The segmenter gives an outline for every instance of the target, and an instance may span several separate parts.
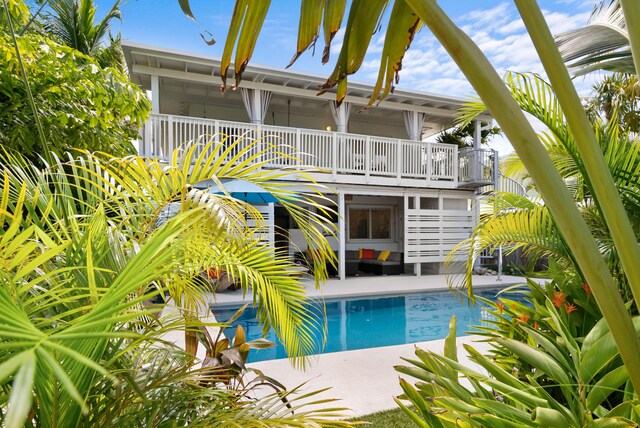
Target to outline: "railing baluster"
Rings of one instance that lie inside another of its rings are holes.
[[[402,176],[402,169],[403,161],[402,157],[403,151],[403,141],[401,140],[396,140],[396,177],[398,181],[400,181]]]
[[[183,117],[170,115],[152,114],[143,131],[143,139],[140,149],[141,154],[168,159],[178,144],[196,139],[202,135],[211,135],[202,143],[206,143],[212,138],[219,143],[221,133],[229,135],[228,146],[243,135],[243,141],[238,145],[238,150],[253,138],[266,138],[255,145],[253,155],[266,149],[271,156],[270,144],[289,155],[301,158],[306,165],[328,170],[336,181],[339,174],[358,174],[368,177],[391,177],[399,184],[404,179],[422,178],[428,186],[440,181],[452,183],[466,182],[470,179],[489,181],[493,179],[496,161],[491,150],[482,150],[477,152],[457,151],[456,147],[437,143],[419,142],[381,137],[302,129],[222,121],[209,119]],[[271,159],[268,167],[292,166],[295,161],[285,156],[281,160]],[[296,167],[301,168],[300,163],[296,161]]]

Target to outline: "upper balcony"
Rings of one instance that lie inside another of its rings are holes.
[[[255,140],[279,146],[279,150],[289,155],[270,164],[274,168],[287,168],[305,166],[317,168],[320,172],[313,177],[321,182],[440,188],[452,189],[459,188],[474,189],[494,182],[496,153],[492,150],[466,148],[459,151],[457,146],[452,145],[355,134],[207,119],[161,114],[152,114],[144,129],[140,151],[141,155],[167,159],[174,149],[183,143],[205,135],[220,140],[226,135],[234,140],[242,138],[248,142]]]

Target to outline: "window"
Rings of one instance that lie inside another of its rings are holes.
[[[392,233],[392,223],[393,207],[350,207],[348,212],[349,216],[349,240],[391,240],[393,236]]]

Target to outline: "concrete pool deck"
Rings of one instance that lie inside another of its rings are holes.
[[[399,374],[394,370],[394,366],[404,363],[400,357],[413,358],[415,347],[442,353],[444,340],[434,341],[323,354],[311,357],[309,366],[306,371],[294,369],[288,359],[282,359],[252,363],[248,366],[263,371],[265,375],[273,377],[290,389],[306,382],[304,388],[306,392],[327,388],[331,388],[313,399],[334,398],[341,400],[332,405],[352,409],[346,413],[347,417],[358,416],[397,407],[392,397],[399,395],[401,391],[398,380]],[[319,291],[315,289],[312,279],[305,281],[308,293],[312,297],[323,296],[327,298],[400,294],[450,289],[445,275],[406,276],[366,276],[349,278],[343,281],[335,279],[328,280]],[[503,275],[499,282],[496,276],[479,276],[473,275],[473,285],[477,288],[496,288],[525,283],[525,278]],[[463,364],[473,365],[462,350],[462,343],[472,343],[475,348],[484,353],[490,348],[485,342],[475,342],[477,336],[458,337],[459,358]],[[249,302],[251,296],[247,296],[244,300],[241,291],[219,293],[211,298],[218,304],[228,304]],[[407,379],[414,384],[415,380]]]
[[[345,280],[330,279],[321,285],[320,289],[316,289],[312,278],[309,277],[303,280],[308,296],[313,297],[337,298],[346,297],[389,295],[421,292],[426,291],[436,291],[449,290],[448,278],[453,279],[454,283],[458,278],[454,275],[424,275],[420,276],[404,275],[396,276],[368,276],[350,277]],[[474,288],[497,288],[526,283],[525,279],[521,277],[502,275],[499,281],[496,276],[488,275],[474,275],[472,281]],[[230,304],[251,303],[251,296],[247,295],[243,300],[242,291],[225,291],[209,296],[215,304]]]

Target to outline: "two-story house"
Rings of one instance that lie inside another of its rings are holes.
[[[445,257],[456,244],[469,235],[477,220],[475,189],[494,183],[497,155],[494,151],[480,148],[480,123],[492,120],[488,115],[478,119],[474,147],[459,150],[457,146],[423,141],[430,136],[451,127],[464,100],[454,97],[402,90],[396,90],[375,107],[365,109],[372,89],[370,85],[351,83],[343,103],[337,107],[334,93],[318,94],[318,87],[326,80],[320,76],[261,66],[249,66],[244,73],[240,90],[220,92],[220,60],[206,56],[132,43],[122,43],[131,79],[151,94],[152,114],[143,131],[139,149],[141,154],[162,159],[180,144],[204,134],[250,135],[259,138],[272,137],[295,149],[307,164],[321,169],[313,178],[336,191],[328,196],[335,201],[339,217],[335,219],[339,234],[331,243],[339,257],[339,277],[345,279],[345,252],[362,248],[402,252],[406,270],[416,273],[442,273]],[[303,241],[286,211],[273,204],[265,204],[262,210],[271,229],[271,241],[292,242],[291,253]],[[284,162],[273,167],[292,167]],[[277,235],[283,233],[288,236],[279,240]]]

